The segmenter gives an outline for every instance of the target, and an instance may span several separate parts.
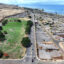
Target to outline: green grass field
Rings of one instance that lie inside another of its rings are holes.
[[[9,23],[4,26],[3,27],[3,31],[1,32],[7,31],[7,33],[9,34],[5,35],[6,39],[6,41],[2,42],[0,45],[0,50],[2,50],[4,52],[9,54],[9,58],[14,59],[22,58],[24,56],[22,56],[24,52],[24,48],[21,44],[21,41],[25,34],[25,30],[27,22],[28,21],[21,20],[22,22],[7,22]],[[11,18],[13,20],[11,21],[15,20]]]

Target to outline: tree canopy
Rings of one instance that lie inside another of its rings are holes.
[[[5,40],[5,36],[0,30],[0,41],[4,41]]]
[[[29,38],[28,37],[24,37],[21,42],[24,47],[29,47],[31,42]]]
[[[8,20],[6,18],[2,23],[2,25],[6,25],[8,22]]]
[[[30,34],[31,32],[31,28],[33,24],[34,23],[30,20],[26,22],[28,23],[27,24],[25,32],[26,34]]]
[[[3,56],[3,51],[0,50],[0,58],[4,57]]]

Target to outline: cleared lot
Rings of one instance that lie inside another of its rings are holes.
[[[38,57],[42,60],[53,60],[54,61],[59,60],[63,60],[64,58],[63,57],[63,53],[54,43],[48,34],[45,32],[44,28],[41,28],[41,26],[37,24],[36,26],[36,30],[37,44],[37,49]]]

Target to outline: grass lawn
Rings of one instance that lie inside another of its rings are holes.
[[[10,22],[7,22],[9,23],[4,26],[3,27],[3,31],[1,32],[6,31],[7,31],[8,34],[4,37],[6,37],[6,41],[2,42],[0,45],[0,49],[4,52],[9,54],[9,58],[14,59],[18,59],[23,57],[25,52],[25,48],[21,45],[21,41],[25,34],[25,29],[27,22],[23,20],[20,20],[23,22],[12,22],[14,19],[12,18],[11,17],[12,21]],[[9,18],[9,20],[10,20],[10,19]],[[3,56],[3,58],[4,58],[4,57]]]

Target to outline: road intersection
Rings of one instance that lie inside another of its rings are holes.
[[[29,36],[30,39],[32,44],[31,47],[27,48],[26,53],[23,59],[14,59],[16,60],[11,59],[7,60],[9,59],[5,60],[0,60],[0,64],[64,64],[64,61],[60,62],[56,62],[46,61],[42,61],[38,58],[37,54],[36,43],[36,39],[35,26],[35,22],[37,21],[34,16],[35,16],[34,13],[31,13],[32,18],[30,19],[33,21],[33,25],[31,29],[31,34]],[[50,35],[48,31],[45,30],[52,39],[56,44],[56,45],[60,46],[58,44],[58,41],[54,40],[51,35]],[[45,27],[40,24],[42,23],[38,23],[42,26],[41,27],[45,29]]]

